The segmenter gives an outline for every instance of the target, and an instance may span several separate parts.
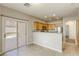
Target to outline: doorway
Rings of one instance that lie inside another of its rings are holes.
[[[2,40],[2,51],[5,52],[15,49],[19,47],[25,46],[27,44],[26,40],[27,42],[27,21],[20,20],[12,18],[2,16],[2,31],[3,29],[2,34],[3,34],[2,37],[3,35]]]
[[[76,21],[74,20],[70,20],[66,22],[66,30],[65,28],[66,32],[66,42],[70,44],[75,44],[76,36]]]
[[[66,25],[66,29],[65,27],[66,31],[66,42],[69,42],[70,38],[69,40],[69,25]]]

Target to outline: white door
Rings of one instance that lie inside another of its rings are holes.
[[[6,17],[2,17],[2,24],[3,22],[2,26],[3,28],[2,29],[4,30],[2,31],[3,33],[2,32],[3,35],[2,43],[3,49],[2,48],[3,51],[4,52],[17,48],[17,23],[15,19]]]
[[[26,35],[27,31],[27,26],[26,22],[22,21],[19,21],[18,24],[18,47],[21,47],[26,45],[27,41],[26,42],[27,38],[27,33]]]

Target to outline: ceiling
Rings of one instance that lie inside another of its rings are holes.
[[[52,16],[54,14],[57,16],[64,17],[71,16],[75,16],[77,11],[77,8],[79,8],[79,4],[77,3],[73,4],[75,3],[29,3],[33,6],[28,7],[23,5],[26,3],[1,3],[1,5],[14,9],[15,9],[22,12],[27,14],[30,15],[37,17],[41,19],[45,20],[45,16]]]

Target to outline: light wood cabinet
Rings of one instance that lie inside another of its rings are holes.
[[[55,29],[56,25],[55,24],[51,24],[38,22],[34,22],[33,29],[37,31],[41,31],[43,26],[45,26],[47,30],[50,30]]]
[[[34,22],[33,28],[38,31],[39,31],[43,28],[42,27],[44,24],[40,22]]]
[[[48,30],[51,30],[56,28],[56,25],[54,24],[48,24],[47,26]]]

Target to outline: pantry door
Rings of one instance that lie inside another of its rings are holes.
[[[18,21],[18,47],[21,47],[26,45],[27,43],[27,22],[25,21]]]
[[[3,35],[2,44],[2,48],[3,52],[6,52],[14,49],[17,48],[17,23],[16,19],[11,18],[7,17],[2,17],[2,35],[3,33],[2,37]]]

